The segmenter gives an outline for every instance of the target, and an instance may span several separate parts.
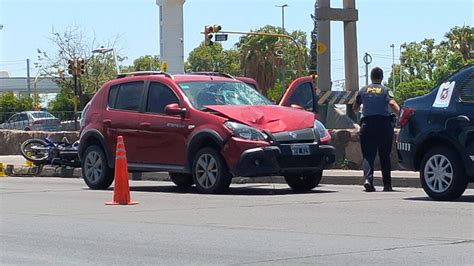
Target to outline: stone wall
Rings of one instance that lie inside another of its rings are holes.
[[[57,132],[33,131],[4,130],[0,130],[0,155],[20,155],[20,144],[29,139],[35,138],[42,139],[49,137],[54,141],[61,141],[65,136],[71,143],[78,140],[78,132],[69,132],[65,131]]]
[[[357,169],[362,169],[362,155],[360,147],[359,138],[359,129],[339,129],[337,130],[329,130],[332,137],[332,144],[336,149],[336,163],[334,168]],[[395,130],[395,134],[392,146],[392,152],[391,157],[392,165],[392,169],[395,170],[399,169],[398,163],[398,159],[395,141],[398,135],[398,130]],[[377,155],[375,162],[376,169],[380,169],[380,163]]]

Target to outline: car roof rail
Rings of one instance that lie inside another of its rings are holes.
[[[196,75],[200,75],[215,76],[225,77],[227,78],[234,79],[235,81],[235,77],[229,74],[220,72],[205,71],[202,71],[198,72],[191,72],[186,74]]]
[[[173,80],[174,80],[174,76],[172,74],[162,71],[138,71],[134,72],[131,72],[118,74],[117,73],[116,78],[121,78],[133,76],[152,75],[163,75]]]

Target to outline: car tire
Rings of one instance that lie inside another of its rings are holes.
[[[193,160],[192,169],[192,176],[197,189],[199,192],[208,194],[213,193],[220,193],[225,192],[229,188],[232,178],[225,161],[218,151],[212,148],[206,147],[198,151]]]
[[[85,182],[89,188],[94,189],[107,189],[111,185],[114,180],[114,173],[113,169],[109,168],[107,163],[107,159],[101,147],[94,145],[90,145],[85,151],[82,157],[83,158],[81,163],[82,171],[82,175]]]
[[[323,171],[321,170],[315,172],[298,174],[286,175],[284,176],[285,180],[289,186],[292,190],[298,192],[302,192],[309,191],[318,186],[322,178]]]
[[[180,173],[175,173],[169,172],[169,175],[171,180],[176,186],[184,188],[191,187],[194,183],[193,177],[192,174]]]
[[[428,151],[423,158],[420,167],[420,178],[422,186],[427,195],[433,199],[444,201],[457,199],[461,196],[467,187],[468,183],[467,177],[460,158],[452,149],[444,146],[438,146]]]

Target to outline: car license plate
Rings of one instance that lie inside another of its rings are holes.
[[[310,150],[309,145],[291,145],[292,156],[293,155],[310,155]]]

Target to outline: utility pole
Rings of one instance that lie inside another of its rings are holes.
[[[283,93],[286,89],[286,69],[285,65],[283,49],[282,50],[281,56],[282,58],[282,74],[281,74]],[[282,12],[282,20],[281,18],[282,24],[282,34],[285,34],[285,27],[284,22],[285,8],[289,6],[286,4],[284,4],[280,6],[276,5],[274,6],[281,8]]]
[[[394,48],[395,47],[394,44],[391,44],[390,46],[392,49],[392,89],[394,92],[395,88],[395,69]]]
[[[30,75],[30,59],[26,59],[27,71],[27,83],[28,97],[31,97],[31,92]]]

